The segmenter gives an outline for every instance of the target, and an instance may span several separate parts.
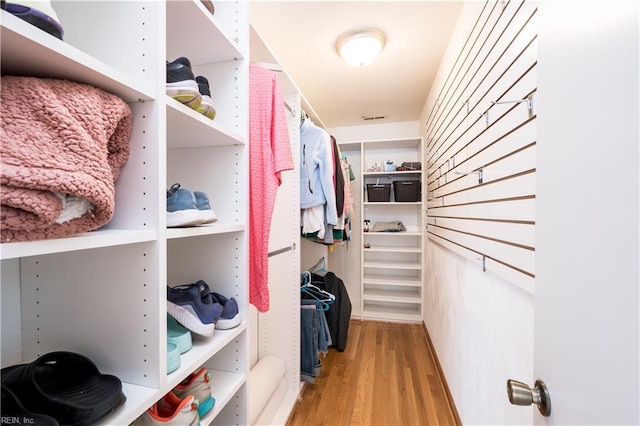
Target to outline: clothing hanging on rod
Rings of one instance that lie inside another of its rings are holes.
[[[325,313],[335,301],[335,296],[311,283],[312,275],[309,271],[304,271],[301,275],[301,285],[300,318],[301,324],[300,369],[301,379],[310,383],[314,383],[315,379],[321,372],[321,365],[320,354],[327,355],[328,347],[332,345],[331,335]]]
[[[249,180],[251,192],[249,214],[249,266],[251,274],[249,297],[251,303],[261,312],[267,312],[269,307],[268,268],[268,246],[271,223],[277,190],[281,183],[281,172],[294,168],[283,96],[276,73],[251,63],[249,69],[249,111],[250,115],[249,130]]]

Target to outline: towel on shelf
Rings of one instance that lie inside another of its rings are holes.
[[[388,222],[376,222],[370,232],[399,232],[406,231],[406,228],[401,221],[392,221]]]
[[[70,81],[46,78],[3,76],[1,80],[0,125],[0,160],[1,242],[38,240],[62,237],[99,228],[111,220],[115,209],[115,182],[129,157],[129,141],[132,125],[132,111],[122,99],[95,87]]]

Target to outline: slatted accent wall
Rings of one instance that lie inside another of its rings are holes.
[[[429,239],[477,262],[479,268],[493,271],[533,294],[535,271],[536,124],[537,44],[536,7],[531,2],[511,0],[486,2],[446,78],[430,111],[426,113],[426,144],[427,230]]]

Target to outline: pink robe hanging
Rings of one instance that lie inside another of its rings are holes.
[[[280,172],[294,168],[283,98],[276,73],[250,63],[249,87],[250,145],[250,206],[249,229],[249,301],[261,312],[267,312],[269,307],[268,270],[268,250],[270,226],[278,187],[281,183]]]

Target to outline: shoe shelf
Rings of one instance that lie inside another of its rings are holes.
[[[404,303],[421,304],[421,299],[420,290],[417,288],[400,289],[396,288],[385,289],[381,288],[367,288],[364,298],[364,302],[371,301]]]
[[[98,230],[58,239],[0,244],[2,283],[2,367],[30,361],[48,351],[63,350],[82,353],[95,362],[101,372],[119,376],[127,401],[99,423],[109,425],[128,425],[194,370],[203,365],[212,371],[215,407],[201,422],[209,425],[221,412],[238,424],[247,423],[246,380],[248,371],[247,322],[231,330],[217,330],[211,339],[194,339],[192,349],[181,356],[181,368],[170,374],[166,373],[166,285],[216,277],[215,291],[237,299],[242,317],[246,318],[248,299],[247,247],[248,185],[248,61],[243,60],[248,49],[248,6],[243,2],[217,2],[215,17],[197,0],[167,1],[51,1],[65,30],[64,42],[2,10],[0,18],[0,57],[3,74],[66,79],[88,84],[122,97],[134,113],[129,158],[116,182],[116,206],[113,220]],[[212,94],[219,113],[213,121],[165,96],[165,59],[189,56],[202,75],[211,76]],[[206,191],[219,220],[215,223],[192,228],[165,229],[166,190],[174,179],[188,189]]]
[[[242,232],[246,230],[246,226],[242,224],[220,224],[216,222],[216,223],[192,227],[178,228],[167,228],[167,238],[168,240],[191,237],[210,235],[233,233],[238,232]]]
[[[65,79],[91,85],[117,95],[128,102],[149,101],[154,99],[155,88],[147,81],[142,81],[111,66],[66,42],[58,39],[3,10],[1,12],[0,52],[3,75],[16,75]]]
[[[216,330],[211,338],[203,337],[192,334],[192,348],[181,355],[181,366],[175,371],[167,375],[167,384],[163,387],[171,390],[178,384],[196,368],[202,365],[230,343],[236,339],[247,329],[247,324],[244,320],[238,327],[228,330]]]
[[[400,253],[420,253],[422,252],[421,248],[415,247],[390,246],[373,246],[371,247],[366,247],[364,250],[368,252],[379,252]]]
[[[205,426],[211,424],[237,393],[241,386],[246,383],[246,376],[244,375],[220,370],[214,370],[210,369],[211,373],[211,389],[212,395],[215,399],[215,404],[211,411],[203,416],[200,420],[200,425]]]
[[[419,278],[403,277],[395,277],[389,276],[385,278],[368,276],[363,277],[363,285],[382,285],[391,286],[414,287],[421,288],[422,284]]]
[[[362,232],[361,267],[361,295],[362,317],[370,319],[413,322],[420,321],[422,313],[423,263],[423,217],[422,206],[423,198],[420,193],[415,201],[405,202],[397,202],[393,181],[422,181],[423,175],[422,170],[400,171],[383,171],[385,165],[392,161],[398,166],[405,162],[420,162],[422,155],[422,138],[401,139],[377,140],[361,142],[359,146],[349,145],[350,149],[360,151],[360,164],[362,188],[361,207],[362,219],[369,221],[371,230],[377,223],[401,221],[406,230],[397,232]],[[368,184],[391,184],[388,201],[377,195],[374,201],[369,201]]]
[[[365,268],[392,269],[401,269],[420,270],[422,267],[420,261],[376,261],[364,259],[363,266]]]
[[[246,144],[246,138],[232,129],[215,120],[211,120],[203,115],[183,104],[167,96],[166,98],[167,112],[167,146],[169,149],[184,148],[205,147]]]
[[[404,322],[418,322],[422,321],[421,308],[421,304],[419,303],[410,304],[402,303],[370,301],[365,301],[363,304],[363,318],[367,319]]]
[[[49,240],[8,243],[3,243],[0,247],[0,259],[4,260],[21,258],[27,256],[33,256],[67,252],[133,244],[156,241],[158,235],[156,231],[148,230],[102,229],[84,233],[69,237]]]
[[[224,21],[218,17],[225,14],[224,7],[229,7],[222,2],[217,2],[215,6],[216,10],[213,17],[199,0],[186,0],[184,1],[167,1],[167,28],[171,28],[171,33],[166,42],[167,60],[171,61],[182,56],[188,57],[193,64],[210,63],[229,61],[246,58],[247,54],[243,51],[234,34],[223,26]],[[215,46],[215,49],[204,49],[204,46]]]

